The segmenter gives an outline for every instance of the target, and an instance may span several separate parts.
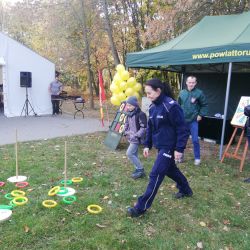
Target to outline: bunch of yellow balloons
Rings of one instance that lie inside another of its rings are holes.
[[[140,99],[140,92],[142,89],[142,85],[139,83],[135,81],[137,80],[133,77],[130,77],[129,73],[122,64],[118,64],[116,67],[116,72],[113,79],[111,86],[110,84],[110,89],[112,93],[112,96],[110,100],[113,105],[118,106],[130,96],[135,96]]]

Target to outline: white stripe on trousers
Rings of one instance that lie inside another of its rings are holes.
[[[146,210],[146,206],[148,202],[152,196],[154,192],[159,178],[159,174],[158,174],[156,182],[153,190],[152,193],[148,199],[145,204],[145,206],[144,210]]]

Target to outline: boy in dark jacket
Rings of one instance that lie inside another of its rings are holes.
[[[127,137],[129,144],[126,154],[133,165],[134,165],[135,169],[131,176],[134,179],[136,179],[144,177],[145,175],[144,169],[142,164],[138,157],[138,152],[139,144],[141,144],[145,136],[147,123],[147,118],[145,113],[140,110],[139,106],[138,101],[136,97],[132,96],[127,99],[126,104],[127,102],[128,113],[127,118],[125,124],[124,135]]]

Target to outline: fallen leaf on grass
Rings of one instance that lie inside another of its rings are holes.
[[[224,225],[223,230],[227,232],[229,231],[229,228],[226,226],[225,227]]]
[[[70,210],[66,208],[62,208],[69,213],[71,213],[71,210]]]
[[[26,224],[24,227],[24,232],[28,233],[30,230],[30,229]]]
[[[92,165],[96,165],[98,163],[94,162],[93,161]]]
[[[197,242],[197,248],[199,249],[203,249],[203,243],[201,242]]]
[[[229,225],[230,223],[230,221],[226,219],[224,220],[223,221],[224,226],[225,225]]]
[[[227,247],[226,245],[225,250],[233,250],[233,248],[231,246]]]
[[[151,237],[149,236],[153,236],[156,232],[156,229],[154,227],[150,226],[149,225],[146,229],[145,227],[143,231],[145,235]]]
[[[108,226],[105,225],[97,224],[95,225],[99,228],[106,228]]]
[[[103,200],[105,200],[109,199],[109,196],[105,196],[104,195]]]
[[[199,223],[202,227],[205,227],[206,225],[206,223],[202,221]]]

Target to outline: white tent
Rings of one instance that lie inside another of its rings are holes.
[[[48,89],[49,83],[55,78],[55,65],[51,62],[20,43],[1,33],[0,34],[0,85],[1,97],[3,104],[2,108],[5,116],[10,117],[20,116],[20,115],[24,116],[27,110],[25,105],[27,99],[26,96],[26,90],[29,102],[28,109],[29,115],[44,115],[53,113]],[[32,85],[30,88],[20,87],[20,72],[30,72]],[[33,107],[34,113],[32,110]]]

